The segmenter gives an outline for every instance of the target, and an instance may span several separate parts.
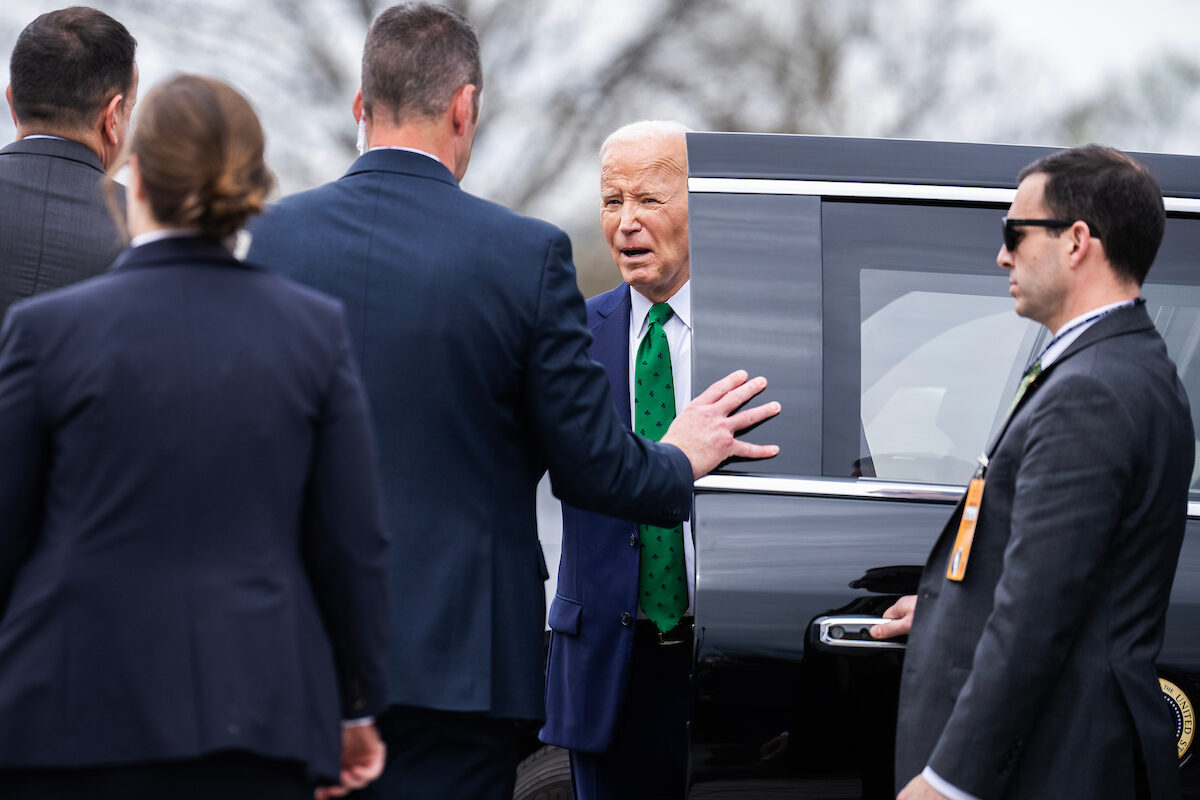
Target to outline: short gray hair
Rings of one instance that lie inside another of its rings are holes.
[[[383,11],[372,24],[365,43],[362,64],[363,107],[372,117],[381,110],[391,114],[396,125],[412,117],[434,117],[446,110],[456,90],[470,83],[477,87],[474,112],[478,114],[478,97],[484,87],[478,39],[472,26],[462,15],[446,6],[422,2],[400,4]]]
[[[613,132],[603,141],[599,151],[599,155],[602,163],[611,147],[618,144],[655,139],[683,137],[692,129],[676,121],[666,120],[641,120],[624,125]]]

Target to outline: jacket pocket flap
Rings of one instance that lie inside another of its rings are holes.
[[[573,600],[556,595],[550,606],[548,617],[548,627],[556,632],[573,635],[578,635],[582,608],[581,604]]]

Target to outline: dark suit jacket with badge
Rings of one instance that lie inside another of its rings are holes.
[[[640,550],[636,524],[568,505],[563,505],[563,539],[556,594],[549,613],[551,640],[547,670],[546,723],[539,735],[543,742],[583,752],[605,752],[611,743],[629,679],[638,601]],[[595,338],[589,354],[606,369],[618,415],[625,426],[630,426],[629,333],[631,306],[629,286],[623,284],[588,301],[588,326]]]
[[[336,780],[340,772],[341,719],[365,716],[383,708],[387,556],[368,413],[341,310],[335,301],[234,259],[214,240],[191,237],[158,241],[127,251],[108,273],[13,305],[0,334],[0,714],[0,768],[92,766],[186,759],[230,749],[306,763],[310,775]]]
[[[0,149],[0,317],[14,301],[94,276],[109,266],[123,247],[122,237],[106,203],[104,188],[105,171],[97,155],[85,146],[73,141],[45,138],[25,138]],[[118,192],[115,197],[119,209],[124,209],[124,192]]]
[[[393,150],[367,152],[337,182],[285,199],[254,226],[250,258],[343,299],[375,418],[381,456],[388,529],[393,535],[390,699],[393,704],[539,720],[544,710],[544,583],[547,573],[536,531],[535,486],[548,466],[555,494],[569,504],[669,525],[688,514],[692,482],[690,462],[678,449],[643,440],[622,428],[603,369],[589,358],[584,300],[577,289],[567,236],[552,226],[464,193],[446,167],[422,154]]]
[[[1143,304],[1112,312],[1084,332],[1031,386],[993,450],[965,578],[960,584],[944,577],[962,511],[962,504],[944,529],[925,567],[905,661],[897,732],[896,779],[900,788],[927,765],[949,783],[982,799],[1074,797],[1125,799],[1134,797],[1136,764],[1142,762],[1154,800],[1179,796],[1172,718],[1157,684],[1155,661],[1162,644],[1165,613],[1184,533],[1187,494],[1194,461],[1194,440],[1187,396]]]

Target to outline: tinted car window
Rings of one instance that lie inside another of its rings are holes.
[[[975,460],[999,430],[1023,371],[1050,338],[1044,327],[1016,316],[1004,273],[995,265],[1000,209],[985,206],[953,208],[910,204],[825,201],[821,207],[824,298],[824,419],[822,471],[825,475],[960,485],[969,479]],[[1200,278],[1191,255],[1200,251],[1200,223],[1190,218],[1170,218],[1163,246],[1142,294],[1193,401],[1194,425],[1200,427],[1200,350]],[[1200,463],[1193,473],[1193,493],[1200,491]]]
[[[916,271],[863,269],[860,273],[861,322],[860,403],[863,437],[856,466],[858,476],[948,484],[966,483],[973,471],[976,459],[1003,420],[1011,397],[1038,337],[1039,327],[1013,314],[1005,277],[951,276]]]
[[[824,419],[822,473],[834,477],[856,477],[962,485],[970,476],[975,461],[998,426],[1039,337],[1039,327],[1014,315],[1005,275],[995,264],[999,208],[933,206],[918,204],[825,201],[822,207],[824,310]]]

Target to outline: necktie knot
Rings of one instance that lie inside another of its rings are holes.
[[[669,303],[663,302],[654,304],[651,308],[648,315],[648,324],[653,325],[657,324],[660,328],[675,314]]]

